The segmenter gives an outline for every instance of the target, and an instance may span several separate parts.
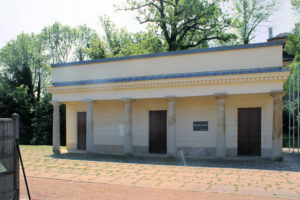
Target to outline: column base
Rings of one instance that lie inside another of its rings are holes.
[[[177,152],[178,151],[174,152],[171,152],[167,153],[168,158],[169,157],[173,157],[174,158],[178,157]]]
[[[126,156],[132,156],[133,154],[134,153],[126,152],[123,154]]]
[[[226,158],[226,150],[223,146],[222,148],[218,147],[218,146],[217,144],[216,153],[216,157],[219,158]]]
[[[61,153],[60,149],[53,149],[53,154],[56,155],[60,155]]]
[[[283,161],[283,158],[281,157],[272,157],[272,161],[276,161],[281,162]]]

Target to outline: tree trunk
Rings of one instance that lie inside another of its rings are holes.
[[[38,79],[37,94],[37,102],[41,101],[40,100],[41,92],[41,74],[39,69],[38,75]]]

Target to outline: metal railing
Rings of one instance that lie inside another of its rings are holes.
[[[283,147],[288,148],[288,151],[300,155],[300,103],[299,105],[300,97],[300,77],[299,64],[296,69],[291,74],[288,81],[289,88],[288,95],[289,96],[288,101],[288,116],[289,120],[288,127],[288,133],[286,137],[283,137]]]

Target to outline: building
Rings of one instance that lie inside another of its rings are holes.
[[[48,87],[48,91],[52,93],[53,103],[53,149],[55,153],[60,153],[59,120],[59,104],[66,104],[66,134],[67,148],[70,152],[79,150],[103,154],[164,155],[177,157],[179,149],[188,157],[202,157],[206,156],[222,158],[243,155],[253,155],[280,160],[282,156],[282,114],[281,105],[283,93],[283,85],[289,75],[289,70],[282,68],[282,57],[283,41],[224,47],[181,51],[114,58],[59,64],[52,65],[53,73],[53,85]]]
[[[284,41],[285,45],[286,44],[288,40],[288,35],[291,33],[285,32],[286,33],[281,33],[275,36],[273,36],[273,29],[271,28],[269,28],[269,39],[268,37],[267,42],[280,41]],[[283,51],[283,66],[288,66],[292,64],[294,59],[294,55],[292,55],[286,52],[284,48]]]

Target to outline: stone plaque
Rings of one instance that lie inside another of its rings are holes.
[[[193,131],[208,131],[208,121],[194,121],[193,124]]]

